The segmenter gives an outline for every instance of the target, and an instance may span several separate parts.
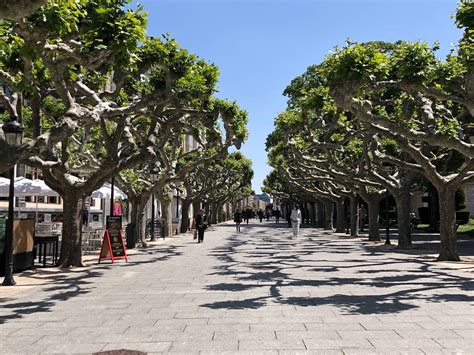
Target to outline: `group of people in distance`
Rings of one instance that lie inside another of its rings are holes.
[[[199,244],[204,242],[204,233],[207,228],[208,224],[208,218],[206,214],[204,209],[200,209],[198,215],[193,219],[192,228],[194,231],[194,239],[197,239]],[[261,223],[264,217],[264,213],[261,209],[255,214],[254,210],[247,209],[242,212],[238,208],[234,215],[234,221],[236,224],[236,231],[239,232],[241,231],[241,225],[244,220],[248,224],[250,218],[254,218],[258,216]],[[289,216],[294,237],[297,237],[299,234],[299,230],[301,222],[301,212],[299,208],[295,205],[292,210]],[[281,213],[278,209],[275,214],[276,222],[279,223],[279,219],[281,215]]]
[[[292,210],[289,216],[289,227],[292,227],[293,236],[296,237],[299,235],[299,231],[301,222],[301,212],[298,206],[295,205]],[[248,209],[241,211],[237,209],[234,215],[234,221],[236,225],[236,231],[239,232],[241,231],[241,225],[244,219],[248,225],[249,219],[255,217],[255,211]],[[281,216],[281,210],[277,210],[274,212],[276,223],[278,223]],[[256,213],[259,218],[260,222],[262,222],[264,217],[264,213],[261,209]],[[270,218],[267,209],[267,222]]]

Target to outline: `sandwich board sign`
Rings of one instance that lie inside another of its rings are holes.
[[[123,236],[122,229],[122,225],[121,216],[107,216],[106,229],[102,242],[99,259],[99,264],[102,259],[110,259],[114,264],[114,260],[123,259],[128,262]]]

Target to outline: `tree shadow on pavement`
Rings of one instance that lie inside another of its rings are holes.
[[[29,315],[37,313],[47,313],[51,312],[51,308],[59,302],[63,302],[82,295],[88,294],[93,289],[97,287],[97,278],[106,277],[105,273],[109,270],[119,267],[123,268],[136,267],[140,265],[165,261],[182,254],[179,250],[180,246],[166,245],[168,246],[158,246],[140,250],[138,254],[134,254],[127,263],[121,261],[114,264],[106,263],[91,265],[85,268],[57,271],[38,269],[33,272],[27,272],[32,279],[40,279],[47,280],[47,284],[40,285],[33,289],[33,293],[26,292],[23,298],[35,299],[31,301],[18,301],[18,299],[5,300],[0,306],[1,311],[0,316],[0,325],[6,323],[10,320],[17,321]],[[140,259],[141,255],[146,258]],[[150,258],[150,254],[155,256]]]
[[[290,240],[287,234],[275,229],[273,235],[234,235],[229,238],[227,244],[213,249],[210,254],[221,262],[209,275],[219,275],[232,278],[232,282],[209,285],[206,290],[231,292],[229,297],[238,299],[207,303],[200,306],[215,309],[255,309],[276,304],[304,307],[312,307],[316,310],[321,306],[334,306],[344,313],[359,314],[396,314],[416,308],[425,303],[460,302],[469,302],[473,300],[464,291],[474,291],[474,281],[469,277],[453,273],[419,257],[398,254],[390,250],[376,248],[368,243],[358,243],[353,240],[334,239],[334,235],[322,235]],[[261,293],[267,291],[268,295],[256,296],[250,290]],[[350,253],[350,258],[344,257]]]

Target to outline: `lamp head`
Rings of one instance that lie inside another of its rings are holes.
[[[21,145],[24,128],[23,127],[17,120],[17,116],[13,116],[10,121],[4,124],[3,124],[2,128],[4,132],[6,140],[9,145],[13,145],[17,146]]]
[[[155,181],[158,176],[160,172],[160,168],[157,166],[155,165],[150,168],[150,174],[152,181]]]

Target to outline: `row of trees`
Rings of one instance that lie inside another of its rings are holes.
[[[0,160],[0,174],[20,162],[41,170],[46,183],[63,197],[64,208],[60,265],[65,266],[81,266],[81,239],[79,215],[83,199],[114,176],[132,203],[132,222],[139,226],[139,233],[145,245],[143,217],[145,206],[152,193],[157,193],[163,204],[163,212],[167,213],[173,187],[185,184],[188,202],[200,201],[219,206],[249,189],[252,172],[250,162],[238,153],[228,154],[229,147],[239,148],[247,136],[247,113],[234,102],[215,98],[218,68],[183,49],[169,36],[154,38],[146,35],[146,14],[142,8],[130,9],[128,0],[50,0],[46,1],[22,1],[0,5],[11,10],[1,12],[3,18],[0,22],[0,80],[5,88],[0,94],[0,104],[4,109],[2,120],[17,119],[26,127],[24,143],[20,147],[8,145],[0,132],[0,155],[7,158]],[[200,183],[207,186],[218,185],[215,190],[200,194],[195,193],[193,176],[202,176]],[[219,181],[225,179],[230,169],[242,179],[221,186]],[[192,136],[197,143],[193,150],[186,149],[187,138]],[[151,180],[150,166],[159,176]]]
[[[370,240],[379,240],[379,203],[387,189],[396,201],[399,236],[398,247],[405,248],[411,247],[410,206],[410,191],[424,182],[435,189],[439,197],[441,247],[438,260],[459,260],[456,244],[456,228],[455,193],[474,178],[474,145],[470,140],[474,133],[474,2],[462,0],[457,7],[456,23],[464,32],[456,50],[442,60],[435,55],[439,45],[430,46],[426,43],[399,41],[395,43],[380,42],[356,43],[348,42],[343,48],[337,47],[319,64],[310,66],[304,74],[294,79],[284,92],[288,99],[288,108],[275,120],[275,129],[266,140],[270,163],[274,169],[264,182],[266,191],[282,198],[318,199],[323,202],[329,217],[335,204],[337,211],[337,231],[345,229],[344,202],[349,197],[351,205],[351,234],[357,236],[357,199],[361,198],[368,206]],[[331,218],[327,218],[327,228],[331,228]]]

